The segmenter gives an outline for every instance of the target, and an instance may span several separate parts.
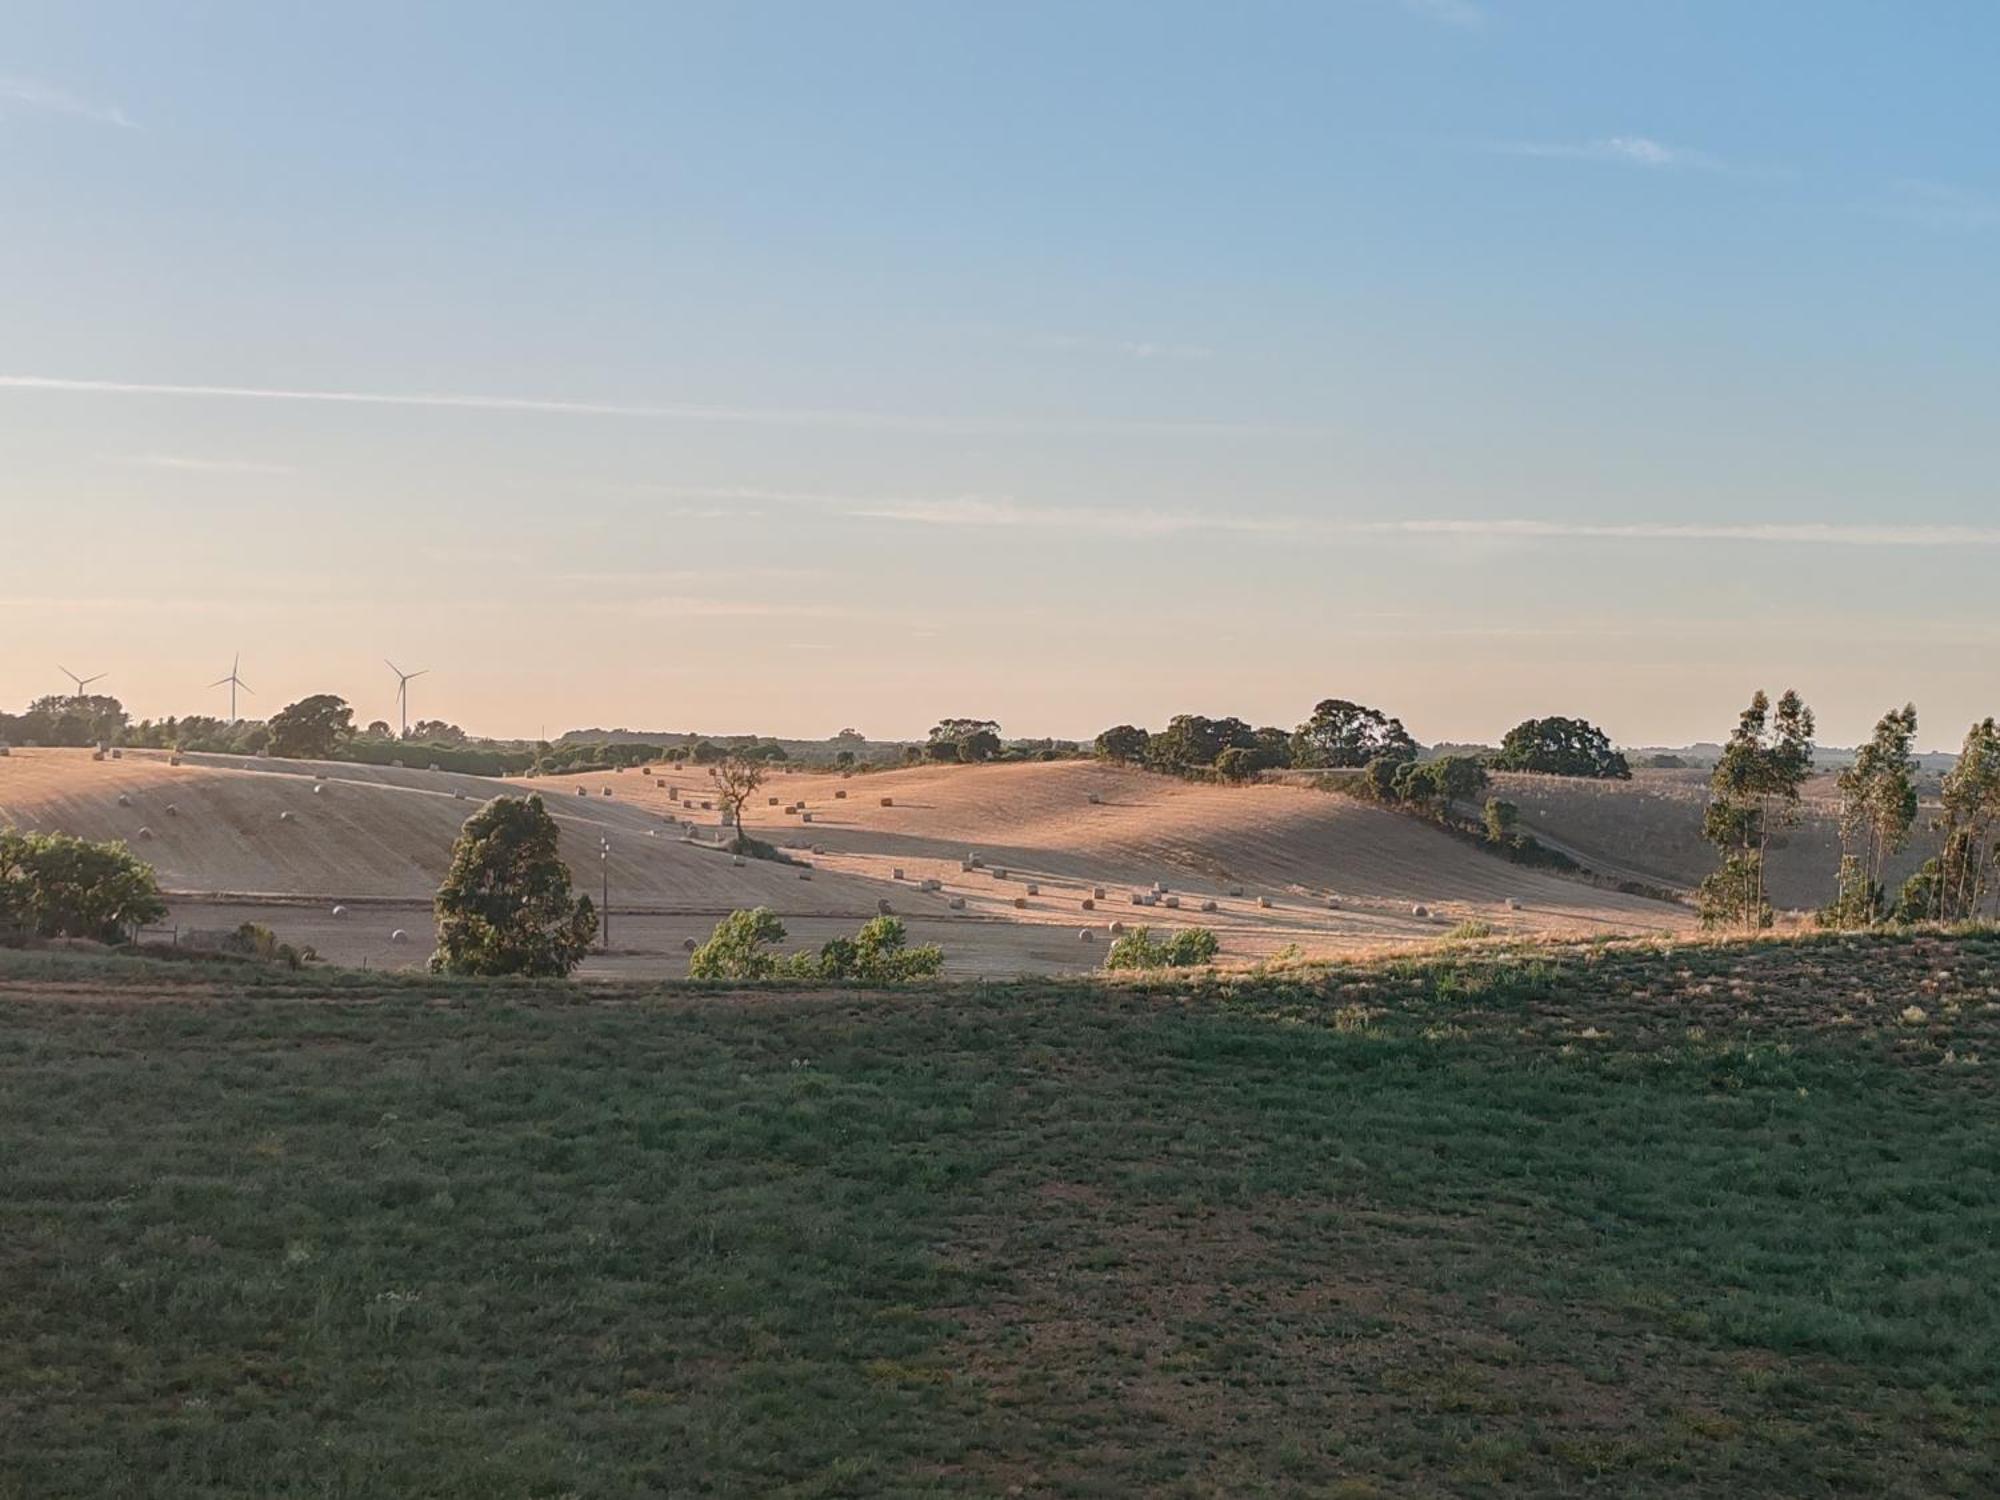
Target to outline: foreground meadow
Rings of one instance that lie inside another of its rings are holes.
[[[1980,934],[1716,946],[1520,949],[1155,989],[1047,982],[866,995],[487,984],[0,953],[0,1495],[1309,1494],[1990,1494],[2000,1485],[2000,938]]]

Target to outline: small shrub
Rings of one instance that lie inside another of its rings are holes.
[[[1107,953],[1104,967],[1108,970],[1137,970],[1196,967],[1212,962],[1219,949],[1219,942],[1212,930],[1198,927],[1182,929],[1166,940],[1156,939],[1149,927],[1141,926],[1121,935]]]

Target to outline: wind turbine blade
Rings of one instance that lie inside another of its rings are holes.
[[[385,663],[390,669],[394,673],[400,678],[406,675],[391,661],[385,657],[384,659]]]
[[[240,681],[240,679],[236,681],[236,686],[240,688],[243,692],[254,694],[254,690],[250,688],[247,684]]]
[[[208,685],[209,688],[230,684],[234,680],[233,675],[216,681]]]
[[[413,679],[428,674],[430,669],[424,669],[408,674],[409,679]]]

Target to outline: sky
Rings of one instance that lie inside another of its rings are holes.
[[[1971,719],[2000,711],[2000,92],[2000,9],[1987,4],[1530,3],[1526,0],[1324,0],[1300,4],[1018,3],[250,4],[10,0],[0,8],[0,704],[15,709],[84,672],[142,716],[227,710],[217,679],[241,651],[247,715],[323,690],[392,720],[396,662],[416,670],[411,712],[510,737],[589,726],[908,738],[946,714],[996,718],[1010,735],[1078,736],[1189,711],[1291,726],[1325,696],[1380,704],[1426,741],[1492,741],[1526,715],[1583,714],[1625,745],[1721,739],[1753,689],[1798,687],[1838,745],[1913,698],[1926,747],[1953,748]]]

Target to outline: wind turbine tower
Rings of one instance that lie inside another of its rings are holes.
[[[238,671],[240,664],[240,651],[233,660],[231,673],[208,686],[212,688],[228,684],[231,689],[230,714],[230,724],[237,722],[237,691],[240,687],[244,692],[253,692],[240,678]]]
[[[412,672],[404,672],[393,663],[385,658],[385,663],[399,679],[398,696],[400,723],[400,738],[408,738],[408,704],[407,695],[409,682],[427,673],[429,669],[422,669]]]

